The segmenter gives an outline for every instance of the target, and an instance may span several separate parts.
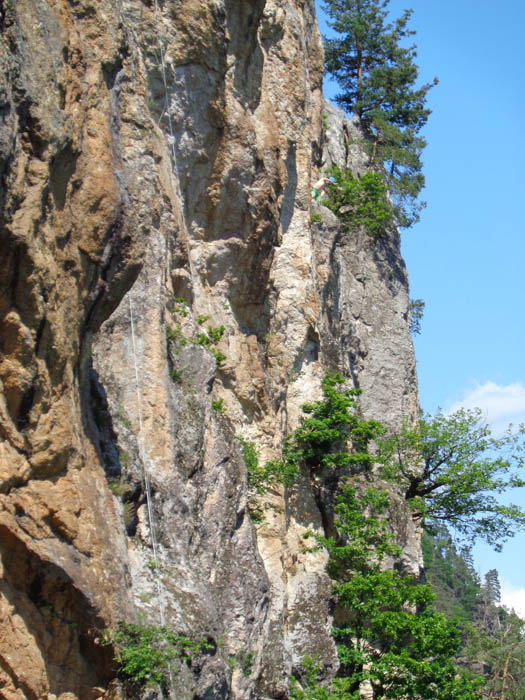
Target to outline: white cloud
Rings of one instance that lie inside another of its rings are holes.
[[[447,411],[448,414],[461,408],[480,408],[488,422],[496,433],[501,432],[511,423],[515,425],[525,422],[525,386],[519,382],[503,386],[490,381],[465,392],[463,398],[452,405]]]
[[[519,588],[502,579],[501,582],[501,603],[510,609],[514,609],[519,616],[525,619],[525,588]]]

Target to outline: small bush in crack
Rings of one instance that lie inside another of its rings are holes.
[[[222,415],[227,412],[225,411],[227,410],[224,404],[224,399],[220,398],[216,400],[212,400],[211,405],[213,410],[221,414]]]
[[[200,333],[194,342],[198,345],[201,345],[208,348],[213,345],[215,345],[220,341],[223,336],[225,331],[225,327],[221,325],[220,327],[216,327],[209,326],[207,333]]]
[[[267,462],[264,466],[260,466],[256,447],[254,443],[242,437],[238,437],[243,449],[243,455],[245,464],[247,471],[247,478],[249,490],[252,496],[264,494],[270,487],[279,481],[279,473],[273,466],[274,462]]]
[[[171,311],[173,314],[178,315],[185,317],[189,316],[188,306],[187,302],[182,298],[174,298],[174,305]]]
[[[107,635],[105,644],[113,644],[116,648],[115,660],[118,666],[118,674],[123,680],[130,679],[142,685],[150,683],[157,683],[166,687],[171,663],[176,660],[185,662],[202,653],[215,652],[216,646],[207,639],[195,642],[187,637],[174,634],[168,628],[135,624],[120,623],[116,633]]]
[[[173,381],[177,382],[181,382],[182,378],[183,370],[174,368],[170,373],[170,377]]]
[[[252,522],[259,523],[264,520],[263,512],[257,502],[257,497],[263,495],[273,486],[280,484],[290,485],[294,482],[288,478],[281,460],[275,460],[267,462],[262,466],[260,465],[256,447],[254,443],[242,437],[238,437],[243,449],[243,455],[247,473],[248,491],[249,495],[248,510]]]
[[[247,652],[241,651],[236,654],[227,658],[227,663],[232,673],[237,668],[239,668],[243,676],[247,678],[252,674],[254,652]]]
[[[108,486],[110,490],[115,496],[119,497],[123,495],[127,490],[127,485],[121,480],[116,480],[108,482]]]
[[[242,673],[245,678],[249,677],[252,672],[253,664],[254,652],[244,652],[240,651],[237,655],[238,662]]]
[[[217,345],[225,333],[225,327],[221,325],[220,327],[215,327],[209,326],[207,332],[208,333],[200,333],[193,341],[196,345],[200,345],[207,348],[215,358],[217,368],[221,368],[226,359],[226,355],[225,355],[214,347],[213,346]]]
[[[166,338],[169,345],[171,343],[174,349],[175,353],[178,353],[182,347],[183,347],[187,344],[188,340],[183,334],[181,324],[178,324],[173,328],[167,325],[166,330]]]
[[[217,368],[220,369],[226,360],[228,358],[223,353],[213,348],[210,348],[210,350],[211,354],[215,357],[216,363]]]

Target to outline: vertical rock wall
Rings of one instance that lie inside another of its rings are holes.
[[[5,0],[1,5],[2,63],[0,153],[4,274],[1,279],[0,532],[2,567],[0,614],[6,633],[0,641],[0,692],[7,698],[134,697],[138,690],[119,690],[104,633],[121,621],[166,624],[176,633],[209,641],[211,652],[177,668],[176,698],[286,698],[288,676],[307,653],[319,656],[328,675],[338,666],[331,636],[330,583],[325,573],[326,554],[305,552],[304,532],[323,530],[319,505],[305,477],[291,490],[272,489],[259,501],[265,518],[255,525],[249,515],[246,471],[239,437],[256,445],[260,461],[278,456],[285,432],[297,425],[304,401],[318,398],[325,370],[341,370],[351,384],[363,388],[363,414],[397,425],[417,409],[417,385],[407,319],[407,281],[397,236],[379,241],[340,232],[336,219],[323,207],[321,225],[311,225],[311,185],[323,165],[338,161],[359,169],[358,135],[336,110],[321,103],[322,52],[312,0],[167,0],[161,2],[134,0]],[[419,565],[418,535],[400,504],[399,531],[410,567]],[[211,342],[208,328],[225,330],[216,345]]]

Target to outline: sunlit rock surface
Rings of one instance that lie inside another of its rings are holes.
[[[306,531],[322,532],[331,508],[303,474],[293,489],[274,488],[260,498],[263,520],[255,525],[249,515],[246,473],[239,437],[254,443],[261,461],[279,456],[284,435],[300,421],[302,403],[320,397],[320,382],[327,370],[342,372],[350,385],[363,388],[362,413],[396,426],[417,412],[417,382],[407,318],[407,279],[397,233],[380,240],[343,232],[331,211],[315,205],[323,223],[311,224],[311,187],[328,164],[364,167],[357,129],[321,99],[323,54],[312,0],[165,0],[5,0],[1,5],[0,141],[2,274],[0,278],[0,547],[2,552],[0,666],[0,695],[8,700],[140,697],[139,690],[119,684],[107,635],[121,621],[167,626],[178,634],[209,642],[210,652],[175,668],[176,698],[286,698],[289,676],[307,654],[320,658],[326,677],[336,672],[337,660],[330,633],[332,608],[325,552],[307,552]],[[394,499],[393,517],[410,570],[419,570],[419,537],[402,502]],[[216,345],[202,339],[209,329],[225,329]]]

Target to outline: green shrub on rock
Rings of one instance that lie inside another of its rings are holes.
[[[369,235],[374,236],[382,234],[392,226],[394,221],[394,211],[387,192],[387,185],[382,175],[375,171],[367,171],[361,177],[354,175],[351,171],[333,167],[328,172],[336,181],[327,185],[327,194],[322,203],[333,211],[343,222],[348,230],[357,231],[363,228]]]

